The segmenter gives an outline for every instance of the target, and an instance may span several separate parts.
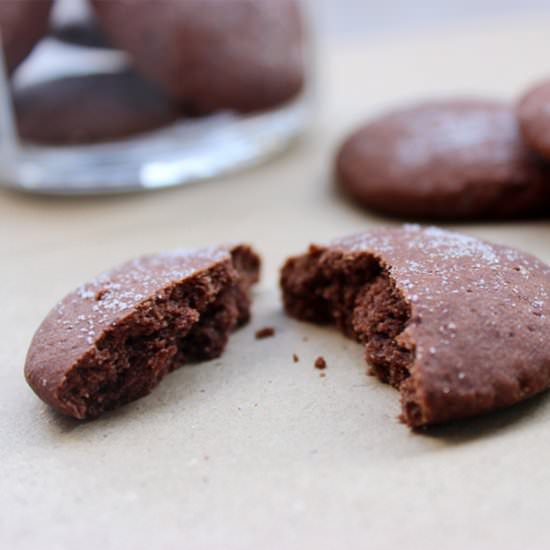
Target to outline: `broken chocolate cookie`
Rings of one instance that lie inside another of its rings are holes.
[[[29,384],[39,397],[59,412],[79,419],[94,418],[106,411],[147,395],[167,373],[187,362],[211,359],[221,354],[232,330],[249,320],[249,288],[258,280],[260,261],[252,249],[244,245],[232,247],[217,247],[200,250],[170,252],[137,259],[99,277],[68,295],[50,312],[34,336],[26,360],[25,375]]]
[[[312,245],[306,254],[288,259],[282,270],[281,282],[285,309],[292,317],[321,324],[335,324],[348,336],[365,345],[367,359],[378,378],[401,390],[402,419],[412,428],[472,416],[517,403],[546,389],[550,384],[550,267],[532,256],[508,247],[492,244],[467,236],[430,227],[405,226],[401,228],[383,228],[335,241],[327,246]]]

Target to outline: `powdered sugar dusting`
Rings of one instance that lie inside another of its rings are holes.
[[[485,324],[486,330],[495,335],[505,334],[512,339],[526,326],[532,338],[543,344],[547,341],[547,328],[544,323],[550,315],[550,268],[535,258],[512,248],[491,244],[469,236],[432,227],[406,225],[400,228],[379,229],[333,242],[332,246],[348,252],[368,252],[374,255],[390,273],[412,309],[415,322],[428,324],[432,318],[439,343],[437,347],[438,355],[446,349],[451,349],[453,341],[471,337],[468,319]],[[435,355],[435,346],[430,346],[428,356]]]
[[[424,249],[427,254],[431,255],[435,255],[442,261],[446,261],[454,258],[473,257],[489,264],[498,264],[499,260],[497,255],[494,251],[493,247],[489,244],[469,236],[457,233],[450,232],[434,227],[430,227],[423,229],[417,225],[407,225],[404,228],[410,238],[407,245],[409,249]]]
[[[443,157],[457,153],[463,163],[471,163],[482,156],[485,160],[489,153],[495,162],[509,162],[511,150],[517,147],[519,133],[517,124],[512,110],[506,106],[495,104],[479,104],[475,102],[466,102],[458,106],[447,103],[431,103],[393,114],[401,128],[400,139],[396,143],[395,153],[397,161],[400,165],[414,167],[423,166],[432,161],[434,157]]]
[[[366,251],[370,250],[383,254],[395,254],[397,245],[400,249],[404,246],[412,253],[420,254],[422,261],[415,254],[413,258],[410,254],[402,255],[403,271],[419,273],[425,270],[425,259],[431,259],[440,264],[448,260],[468,257],[477,259],[479,267],[499,263],[499,256],[492,245],[469,236],[444,230],[434,227],[424,227],[414,224],[407,224],[398,230],[374,231],[336,241],[332,244],[337,246],[341,245],[353,251]],[[400,238],[396,232],[405,234]]]
[[[212,247],[199,250],[181,249],[164,252],[151,256],[147,256],[133,260],[114,270],[101,274],[91,281],[83,285],[57,305],[54,311],[56,324],[63,333],[69,331],[87,345],[92,345],[105,329],[132,311],[139,303],[161,297],[163,288],[171,283],[181,281],[200,271],[228,258],[228,249],[224,247]]]

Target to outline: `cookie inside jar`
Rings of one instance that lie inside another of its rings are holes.
[[[19,150],[13,166],[2,169],[6,182],[14,187],[57,193],[102,193],[168,187],[215,176],[253,164],[284,149],[306,127],[311,115],[308,60],[308,39],[302,6],[298,0],[237,0],[230,2],[183,0],[168,3],[140,0],[131,3],[53,0],[48,35],[36,43],[32,53],[10,76],[4,74],[3,89],[11,115],[7,117],[9,147]],[[77,165],[85,165],[94,173],[82,174]],[[100,168],[109,164],[114,170]],[[31,167],[21,171],[20,165]]]

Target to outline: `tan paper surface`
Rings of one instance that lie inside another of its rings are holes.
[[[345,131],[359,119],[402,100],[454,92],[512,97],[533,79],[550,73],[549,49],[550,21],[521,21],[420,38],[402,36],[377,42],[332,46],[321,53],[320,115],[315,130],[291,152],[249,172],[189,187],[148,194],[81,200],[48,199],[1,192],[0,202],[0,547],[16,549],[166,549],[395,548],[548,548],[550,484],[550,396],[546,395],[507,411],[421,435],[410,432],[395,419],[399,411],[397,392],[366,375],[361,348],[332,330],[315,328],[286,319],[281,313],[276,286],[277,269],[286,255],[303,250],[311,240],[321,241],[388,221],[365,214],[333,194],[329,178],[332,150]],[[233,336],[225,356],[210,363],[186,367],[169,376],[152,395],[94,422],[80,423],[54,415],[32,393],[21,376],[26,349],[40,320],[63,294],[103,270],[142,253],[183,246],[198,246],[228,240],[251,240],[265,257],[265,269],[250,325]],[[550,262],[550,222],[465,225],[463,231],[527,249]],[[276,337],[256,342],[253,331],[265,325],[276,326]],[[312,365],[317,355],[325,355],[328,365],[324,379]]]

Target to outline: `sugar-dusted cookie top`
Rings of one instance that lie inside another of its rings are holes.
[[[349,137],[339,150],[336,167],[338,184],[349,196],[368,208],[390,215],[431,219],[456,219],[518,217],[531,215],[550,210],[550,168],[535,155],[524,142],[519,130],[513,106],[495,101],[471,99],[453,99],[427,101],[384,114],[368,122]]]

